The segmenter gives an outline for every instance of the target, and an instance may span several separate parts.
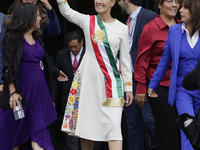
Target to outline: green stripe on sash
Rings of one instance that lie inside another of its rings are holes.
[[[100,19],[98,15],[97,16],[97,20],[98,24],[101,29],[102,30],[104,31],[106,39],[103,43],[106,50],[106,52],[108,56],[112,69],[114,73],[115,78],[117,83],[117,89],[119,99],[121,97],[123,97],[122,86],[122,84],[120,76],[117,68],[116,61],[114,58],[113,54],[110,47],[108,40],[108,38],[105,26],[103,24]]]

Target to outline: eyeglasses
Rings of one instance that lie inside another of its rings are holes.
[[[179,0],[165,0],[167,3],[172,4],[175,2],[175,4],[179,4]]]

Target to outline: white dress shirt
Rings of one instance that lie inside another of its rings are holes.
[[[137,8],[129,17],[131,17],[130,24],[129,40],[129,53],[130,53],[132,45],[133,38],[136,24],[137,20],[137,17],[141,9],[141,6]],[[133,73],[134,71],[132,64],[132,58],[131,61],[131,69]],[[131,59],[131,54],[130,57]]]
[[[182,32],[183,34],[185,30],[186,34],[187,40],[191,48],[193,49],[197,42],[199,38],[199,30],[198,30],[194,33],[192,37],[190,37],[189,31],[186,29],[185,24],[186,23],[183,23],[182,28]]]
[[[80,51],[76,56],[77,61],[79,62],[81,55],[81,54],[83,50],[83,46],[82,46]],[[72,64],[73,65],[75,57],[75,56],[70,50]]]

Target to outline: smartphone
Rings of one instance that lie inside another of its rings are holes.
[[[16,107],[14,111],[14,105],[13,107],[13,111],[15,119],[15,120],[19,120],[20,119],[25,118],[24,110],[23,109],[22,104],[20,99],[19,98],[20,108],[16,103]]]

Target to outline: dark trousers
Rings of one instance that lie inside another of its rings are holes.
[[[180,135],[180,131],[176,123],[176,119],[178,115],[175,105],[172,106],[168,104],[168,92],[169,88],[167,87],[162,86],[158,86],[156,92],[158,95],[158,97],[156,98],[152,98],[148,97],[149,102],[151,106],[155,121],[155,129],[157,146],[157,150],[180,150],[181,148]],[[147,80],[147,84],[149,84],[150,80]]]
[[[125,112],[127,123],[128,128],[129,132],[129,149],[132,150],[144,150],[144,128],[146,129],[151,139],[152,144],[155,145],[155,129],[154,120],[150,105],[147,99],[144,106],[144,108],[139,108],[139,106],[133,102],[130,106],[126,107],[123,108],[125,108]],[[133,93],[135,96],[136,86],[134,80],[133,81]]]

